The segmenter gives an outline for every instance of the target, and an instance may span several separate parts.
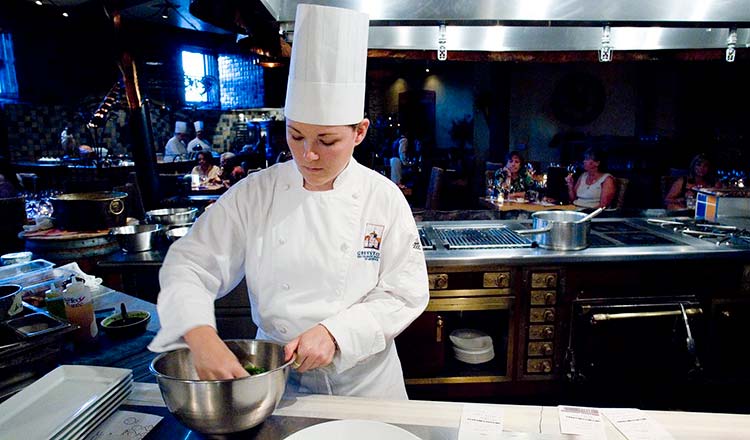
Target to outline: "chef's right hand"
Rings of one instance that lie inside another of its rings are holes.
[[[219,337],[215,329],[210,326],[201,326],[192,329],[185,334],[184,338],[190,349],[194,365],[200,379],[203,380],[215,380],[239,378],[249,376],[249,374],[242,366],[235,355],[231,352],[227,346]]]
[[[573,173],[569,173],[565,178],[565,180],[568,186],[572,186],[574,183]]]

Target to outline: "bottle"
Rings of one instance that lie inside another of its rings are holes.
[[[88,286],[79,278],[74,276],[71,282],[63,292],[63,296],[65,304],[65,313],[68,321],[80,327],[76,332],[75,339],[79,342],[88,342],[94,340],[98,332],[98,328],[95,319],[92,294]]]
[[[67,319],[65,311],[65,304],[63,296],[63,290],[61,286],[54,282],[50,289],[45,292],[45,303],[48,312],[54,316],[63,319]]]

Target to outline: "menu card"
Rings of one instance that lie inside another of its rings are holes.
[[[135,412],[123,410],[119,410],[112,415],[101,425],[86,438],[86,440],[139,440],[144,438],[163,417],[156,415]]]
[[[598,408],[567,406],[558,406],[558,412],[561,434],[574,434],[579,435],[586,439],[606,439],[601,413]]]
[[[496,405],[464,404],[462,414],[458,435],[458,440],[495,440],[501,438],[503,430],[503,408]]]
[[[610,408],[601,410],[604,414],[617,429],[629,440],[673,440],[672,435],[658,423],[648,418],[644,412],[638,409],[620,408]]]

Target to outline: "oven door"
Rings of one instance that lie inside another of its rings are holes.
[[[580,299],[573,302],[568,350],[566,357],[568,376],[574,382],[585,383],[618,381],[622,383],[649,383],[684,382],[701,376],[702,370],[700,359],[704,339],[703,309],[695,296],[645,297]]]

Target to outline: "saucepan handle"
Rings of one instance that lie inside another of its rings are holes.
[[[520,235],[536,234],[540,234],[549,232],[552,228],[552,226],[547,226],[547,227],[535,229],[519,230],[515,230],[513,231]]]

